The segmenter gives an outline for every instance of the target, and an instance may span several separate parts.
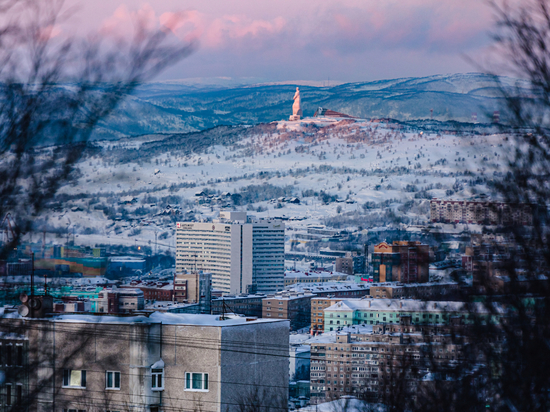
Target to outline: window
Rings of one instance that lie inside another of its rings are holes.
[[[6,384],[6,405],[12,405],[12,387],[9,383],[7,386]]]
[[[18,345],[16,346],[17,364],[19,366],[23,366],[23,347],[22,345]]]
[[[22,386],[21,384],[17,384],[16,387],[16,405],[20,406],[22,403]]]
[[[106,371],[106,389],[115,390],[119,390],[120,388],[120,372],[110,371]]]
[[[192,373],[188,372],[186,374],[185,391],[209,391],[208,382],[208,374],[204,373]]]
[[[86,370],[64,370],[63,377],[63,387],[86,388]]]
[[[155,390],[163,390],[163,369],[152,369],[152,389]]]

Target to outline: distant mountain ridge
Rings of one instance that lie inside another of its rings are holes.
[[[296,84],[267,84],[260,79],[241,79],[218,78],[214,79],[194,79],[143,84],[125,100],[110,117],[100,124],[94,135],[94,139],[116,140],[120,138],[155,133],[182,133],[202,130],[221,125],[249,125],[287,119],[291,113],[292,99]],[[433,120],[446,121],[472,122],[474,112],[479,123],[489,123],[494,110],[501,110],[501,120],[505,121],[498,84],[492,76],[479,73],[440,75],[417,78],[405,78],[333,85],[328,87],[300,84],[304,116],[311,116],[319,106],[361,118],[391,118],[402,121],[430,119],[433,113]],[[503,77],[499,79],[504,86],[514,86],[518,80]]]

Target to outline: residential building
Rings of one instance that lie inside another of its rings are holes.
[[[528,204],[514,204],[498,202],[484,201],[468,201],[448,200],[432,199],[430,202],[430,220],[434,223],[461,223],[480,224],[503,225],[510,224],[529,225],[533,225],[533,206]]]
[[[255,320],[239,317],[229,317],[221,321],[219,316],[164,313],[154,313],[149,316],[126,316],[62,315],[39,319],[11,316],[0,323],[1,356],[6,358],[0,367],[6,378],[0,387],[3,403],[13,405],[24,404],[26,410],[42,412],[51,411],[117,411],[128,410],[145,412],[175,410],[239,411],[239,407],[251,399],[260,383],[268,401],[267,412],[286,408],[288,397],[288,352],[289,344],[288,321],[268,320]],[[5,373],[13,370],[19,374]]]
[[[422,283],[413,283],[405,284],[397,282],[395,283],[382,283],[370,285],[370,296],[374,298],[391,299],[397,299],[401,298],[410,299],[433,300],[452,300],[460,297],[460,287],[458,283],[454,282]]]
[[[145,306],[144,295],[142,291],[138,289],[118,288],[114,287],[110,289],[105,289],[99,293],[97,298],[91,300],[95,301],[95,305],[97,312],[102,313],[116,314],[121,313],[127,313],[135,311],[144,310]]]
[[[212,287],[226,294],[257,293],[271,293],[282,290],[284,285],[284,223],[277,220],[254,220],[247,217],[246,212],[222,212],[219,218],[212,223],[180,222],[176,223],[176,273],[202,270],[212,274]]]
[[[429,246],[419,242],[405,241],[394,241],[392,245],[385,242],[375,245],[372,256],[373,276],[373,282],[389,282],[396,281],[404,283],[419,282],[429,282]]]
[[[399,324],[401,316],[410,316],[412,325],[433,324],[447,325],[452,317],[461,317],[466,325],[474,321],[474,316],[478,317],[480,322],[498,322],[497,315],[490,313],[485,305],[480,303],[474,304],[474,309],[466,307],[463,302],[447,301],[427,301],[407,299],[382,299],[365,298],[361,299],[349,299],[334,303],[333,305],[324,309],[324,332],[335,330],[347,326],[362,324],[372,325],[381,324]],[[500,313],[501,308],[494,308]]]
[[[335,303],[344,299],[359,298],[369,295],[369,286],[352,282],[328,282],[317,284],[295,284],[286,288],[285,291],[297,293],[310,293],[314,295],[311,302],[311,328],[315,331],[324,331],[324,314],[323,310],[327,307]]]
[[[344,273],[348,275],[353,275],[354,273],[354,265],[353,258],[351,257],[337,257],[335,260],[335,270],[338,272]]]
[[[294,381],[299,380],[309,380],[310,374],[310,361],[311,349],[309,345],[300,344],[291,344],[289,354],[289,374],[290,380]]]
[[[122,289],[138,289],[142,291],[144,295],[144,299],[147,301],[173,301],[174,295],[174,285],[170,282],[144,281],[138,280],[133,280],[129,284],[118,286]]]
[[[338,272],[345,273],[349,275],[360,274],[364,274],[366,269],[366,260],[365,255],[362,255],[356,252],[346,252],[345,257],[336,257],[335,262],[335,271]]]
[[[460,319],[453,319],[452,325],[410,325],[410,317],[403,316],[397,325],[360,325],[343,327],[340,331],[320,335],[310,340],[311,350],[311,372],[310,377],[311,403],[316,404],[341,398],[345,396],[352,396],[373,401],[381,401],[392,396],[406,396],[413,401],[425,385],[433,385],[434,371],[441,372],[452,371],[452,366],[462,359],[463,344],[468,342],[467,327],[461,324]],[[460,333],[460,339],[453,338]],[[396,389],[395,382],[401,382]]]
[[[262,300],[262,318],[285,319],[290,320],[290,330],[294,331],[306,327],[310,327],[311,307],[311,300],[315,295],[308,293],[278,292],[277,294],[269,295]]]
[[[210,305],[211,297],[212,278],[211,274],[200,271],[196,272],[186,273],[175,273],[173,288],[174,297],[174,301],[180,303],[199,303],[201,307],[201,313],[211,313]]]
[[[213,314],[232,313],[261,318],[262,316],[262,300],[267,296],[260,294],[233,296],[229,295],[217,298],[213,298],[211,302],[211,313]]]
[[[349,299],[352,298],[358,298],[369,295],[370,285],[366,284],[359,284],[349,281],[343,282],[327,282],[315,284],[305,283],[298,283],[285,287],[285,292],[306,293],[311,293],[319,297],[336,297]]]
[[[345,273],[335,272],[318,271],[314,270],[309,271],[291,270],[286,270],[284,276],[284,287],[297,283],[311,283],[334,282],[340,282],[348,280],[349,275]]]
[[[312,298],[311,305],[311,328],[313,332],[322,332],[325,330],[324,323],[324,310],[338,302],[342,301],[344,298],[335,298],[321,297],[317,296]]]

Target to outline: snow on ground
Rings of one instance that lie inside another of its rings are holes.
[[[178,196],[186,203],[181,210],[190,208],[197,219],[208,219],[216,216],[225,203],[194,205],[198,191],[239,193],[244,186],[268,184],[281,187],[291,187],[293,195],[301,200],[300,204],[282,203],[283,208],[278,208],[277,202],[266,200],[254,203],[251,213],[257,217],[285,217],[305,220],[287,222],[288,227],[303,231],[310,224],[323,224],[328,217],[362,210],[366,202],[378,203],[392,201],[388,208],[423,223],[427,221],[427,213],[410,210],[399,211],[398,206],[418,198],[417,193],[427,192],[426,200],[431,197],[460,199],[471,198],[486,192],[484,181],[473,186],[466,183],[478,177],[491,180],[494,173],[502,172],[507,159],[506,144],[502,135],[491,136],[425,133],[403,130],[397,125],[358,119],[308,118],[295,122],[285,121],[275,122],[276,128],[267,133],[261,131],[234,144],[212,146],[202,153],[164,153],[156,157],[129,163],[106,162],[105,158],[112,148],[139,149],[144,142],[161,140],[163,136],[148,136],[116,142],[98,142],[104,153],[84,160],[77,165],[81,175],[76,185],[66,185],[60,193],[72,194],[95,194],[101,204],[118,207],[109,193],[137,193],[137,204],[124,206],[132,214],[138,207],[153,210],[130,222],[109,220],[102,210],[94,210],[85,199],[73,201],[73,208],[50,214],[47,224],[60,228],[75,228],[77,244],[114,243],[129,245],[154,244],[156,232],[158,250],[174,247],[173,235],[159,241],[158,234],[173,231],[173,220],[158,215],[158,205],[146,202],[146,194],[159,198],[171,195]],[[322,191],[337,197],[342,201],[325,204],[311,193]],[[85,228],[94,229],[92,234],[85,234]],[[170,185],[181,185],[175,190],[171,190]],[[195,187],[185,187],[184,182]],[[467,169],[471,175],[463,175]]]

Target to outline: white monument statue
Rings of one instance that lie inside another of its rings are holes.
[[[302,115],[301,104],[301,100],[299,88],[297,86],[296,91],[294,97],[293,96],[294,102],[292,107],[293,111],[293,115],[289,116],[291,121],[300,120]]]

